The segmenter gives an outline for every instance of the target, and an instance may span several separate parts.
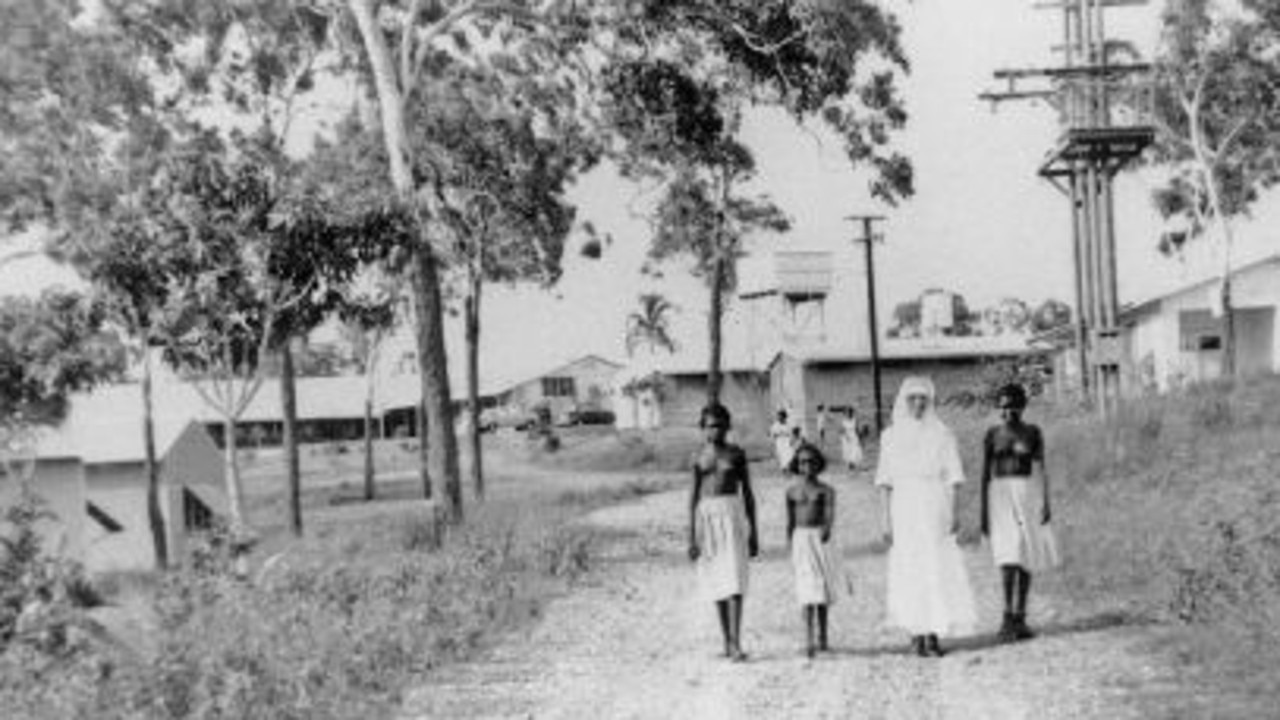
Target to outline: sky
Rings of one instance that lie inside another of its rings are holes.
[[[867,337],[863,252],[852,240],[862,232],[846,216],[865,213],[885,215],[875,259],[880,326],[886,328],[894,306],[936,286],[962,294],[971,307],[984,307],[1010,295],[1034,304],[1050,297],[1072,302],[1071,237],[1067,199],[1035,172],[1058,135],[1055,113],[1043,103],[1009,102],[994,109],[977,94],[999,88],[991,73],[1006,67],[1045,67],[1057,64],[1051,46],[1061,41],[1061,12],[1034,9],[1038,0],[885,0],[901,21],[912,70],[902,86],[911,120],[896,142],[915,164],[916,195],[896,209],[870,199],[865,176],[852,172],[838,142],[816,127],[800,127],[779,113],[761,112],[747,117],[743,136],[756,155],[759,171],[748,192],[766,194],[792,218],[790,233],[752,239],[743,282],[751,283],[774,250],[825,250],[834,254],[835,286],[825,305],[826,334],[834,345],[861,345]],[[661,280],[640,275],[650,230],[643,214],[656,194],[620,179],[606,166],[582,179],[572,193],[580,215],[614,238],[598,261],[579,255],[580,238],[569,242],[562,281],[550,292],[531,287],[489,288],[484,304],[481,373],[487,384],[531,377],[588,353],[625,362],[624,322],[643,292],[661,292],[678,307],[672,323],[683,356],[705,357],[707,289],[678,262],[665,266]],[[1215,266],[1207,252],[1193,251],[1182,261],[1163,258],[1154,248],[1163,226],[1149,203],[1150,176],[1127,172],[1116,181],[1116,227],[1121,303],[1142,300],[1206,276]],[[1107,15],[1108,37],[1131,40],[1149,54],[1157,37],[1158,0],[1148,6],[1111,8]],[[1239,228],[1238,257],[1246,260],[1280,248],[1266,228],[1280,226],[1280,209],[1272,196]],[[35,261],[19,261],[0,267],[0,292],[29,292],[70,275]],[[752,352],[744,338],[750,306],[735,302],[725,325],[728,354],[739,357]],[[462,334],[458,322],[451,322],[447,337],[453,377],[462,379]],[[329,106],[350,107],[339,97]]]

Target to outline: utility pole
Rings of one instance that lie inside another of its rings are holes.
[[[871,215],[850,215],[845,219],[862,222],[863,232],[862,237],[854,241],[863,243],[865,252],[865,263],[868,298],[868,314],[870,337],[871,360],[877,437],[883,432],[884,418],[882,407],[882,396],[880,362],[879,356],[873,244],[882,240],[883,236],[876,236],[873,231],[873,223],[885,220],[885,216]]]
[[[1069,199],[1071,207],[1075,288],[1075,337],[1081,397],[1108,416],[1119,403],[1121,368],[1113,188],[1114,176],[1154,141],[1154,129],[1135,120],[1120,125],[1113,110],[1117,100],[1128,100],[1125,106],[1141,115],[1150,100],[1149,90],[1139,80],[1151,70],[1147,63],[1112,63],[1112,55],[1125,46],[1106,39],[1104,10],[1115,7],[1145,5],[1148,0],[1061,0],[1037,3],[1036,8],[1062,11],[1064,43],[1052,49],[1063,54],[1063,64],[1059,67],[1011,69],[994,72],[995,78],[1007,82],[1005,91],[983,93],[979,97],[994,103],[1011,100],[1044,99],[1056,109],[1063,129],[1058,142],[1038,172]],[[1020,88],[1018,83],[1031,80],[1048,84],[1037,88]]]

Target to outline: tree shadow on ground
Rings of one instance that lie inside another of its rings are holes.
[[[1105,611],[1097,614],[1033,628],[1037,634],[1037,638],[1017,643],[1001,642],[993,632],[942,641],[942,646],[947,655],[971,653],[1060,636],[1100,631],[1119,627],[1147,625],[1155,621],[1122,611]],[[829,654],[834,656],[870,658],[890,656],[909,656],[914,654],[905,635],[901,642],[867,647],[833,647]]]
[[[954,639],[945,645],[949,651],[959,653],[974,652],[1060,636],[1096,632],[1121,627],[1153,624],[1152,620],[1121,610],[1108,610],[1087,616],[1049,623],[1041,626],[1032,626],[1037,637],[1031,640],[1009,643],[1001,641],[994,632]]]

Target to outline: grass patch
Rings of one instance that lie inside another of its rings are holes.
[[[562,444],[555,452],[544,452],[535,447],[527,448],[528,461],[540,466],[582,472],[614,472],[637,471],[660,472],[684,472],[691,469],[693,457],[704,442],[704,435],[696,428],[662,428],[654,430],[602,431],[598,430],[585,434],[566,432],[561,434]],[[770,456],[771,449],[765,441],[750,439],[743,445],[751,460],[763,459]]]
[[[0,702],[5,718],[340,718],[389,716],[400,703],[403,690],[433,668],[466,657],[511,628],[537,616],[540,605],[590,568],[601,536],[592,528],[571,523],[585,508],[649,492],[648,485],[637,483],[567,501],[552,491],[528,490],[469,506],[466,525],[441,529],[423,501],[379,503],[345,522],[339,516],[310,524],[309,536],[297,542],[276,535],[262,545],[250,584],[235,579],[221,544],[207,545],[191,568],[165,577],[115,576],[105,583],[113,593],[144,596],[157,631],[154,642],[131,648],[87,632],[72,633],[55,648],[17,641],[0,647]]]
[[[562,491],[555,500],[559,505],[576,507],[588,510],[635,500],[645,496],[674,489],[680,485],[672,478],[664,479],[637,478],[619,485],[609,484],[585,489],[579,488]]]
[[[1051,586],[1087,606],[1123,610],[1174,628],[1158,650],[1185,669],[1186,686],[1196,694],[1221,694],[1230,716],[1264,716],[1272,710],[1267,702],[1280,694],[1280,680],[1274,669],[1280,662],[1280,486],[1277,482],[1280,452],[1274,440],[1280,430],[1280,381],[1274,378],[1197,387],[1183,394],[1134,401],[1106,425],[1092,416],[1064,410],[1045,412],[1055,499],[1055,523],[1070,561]]]

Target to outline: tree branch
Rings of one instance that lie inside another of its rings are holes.
[[[420,12],[421,0],[412,0],[402,28],[399,51],[400,59],[400,73],[401,93],[406,105],[416,82],[416,72],[412,65],[418,57],[414,50],[412,39],[416,20]]]

